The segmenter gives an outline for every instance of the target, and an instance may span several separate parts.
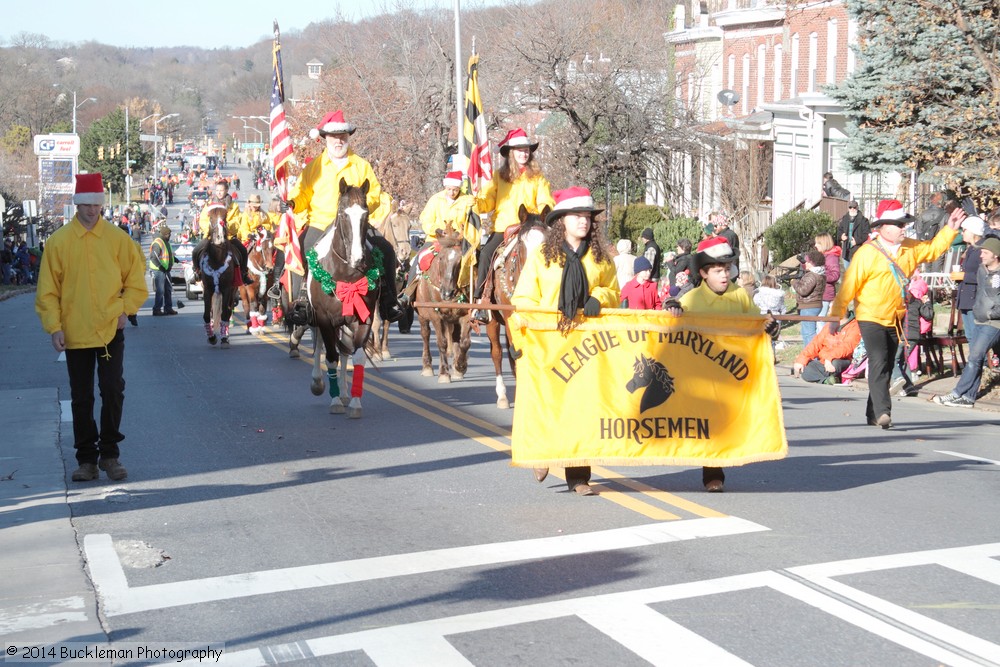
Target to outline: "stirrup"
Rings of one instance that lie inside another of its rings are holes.
[[[285,320],[295,326],[307,326],[313,321],[313,309],[310,303],[306,299],[298,298],[290,304],[288,312],[285,313]]]
[[[281,294],[281,287],[278,283],[269,288],[266,295],[270,298],[276,300],[280,300]]]
[[[471,315],[471,319],[478,323],[485,324],[489,324],[491,317],[491,311],[487,309],[476,308],[472,311]]]

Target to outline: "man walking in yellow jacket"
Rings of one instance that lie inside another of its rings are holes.
[[[120,431],[125,385],[123,374],[124,328],[128,314],[137,312],[148,296],[144,273],[144,259],[140,249],[127,234],[101,217],[104,195],[101,173],[78,175],[74,200],[78,212],[70,223],[56,230],[49,239],[43,254],[35,305],[44,330],[50,334],[53,347],[57,352],[65,352],[70,385],[74,441],[79,466],[72,474],[72,481],[90,481],[98,479],[98,466],[113,480],[125,480],[128,471],[119,463],[120,443],[124,438]],[[95,364],[102,403],[99,428],[94,419],[94,374]]]
[[[888,430],[892,425],[889,387],[893,362],[897,353],[909,279],[919,264],[935,260],[950,247],[966,214],[959,207],[953,210],[945,226],[929,241],[919,241],[904,237],[903,227],[914,218],[905,212],[901,202],[894,200],[881,200],[877,207],[877,219],[870,224],[876,236],[856,250],[828,315],[842,318],[841,325],[846,324],[845,314],[850,303],[856,300],[856,315],[868,356],[868,380],[869,392],[866,413],[868,423]]]

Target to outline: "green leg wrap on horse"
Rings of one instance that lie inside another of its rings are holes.
[[[340,397],[340,389],[338,380],[337,369],[328,370],[328,374],[329,394],[331,399]]]

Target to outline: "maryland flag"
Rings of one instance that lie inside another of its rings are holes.
[[[521,467],[557,467],[591,465],[669,465],[727,467],[786,457],[787,445],[770,337],[763,331],[765,317],[712,314],[686,314],[677,319],[664,312],[605,310],[599,318],[589,318],[565,337],[557,330],[558,314],[519,311],[510,316],[514,347],[522,353],[517,362],[517,389],[512,438],[513,465]]]
[[[278,195],[283,200],[287,200],[288,190],[288,164],[294,152],[289,129],[283,107],[284,95],[282,67],[280,49],[280,35],[277,21],[273,21],[274,35],[272,56],[273,70],[270,121],[270,149]],[[288,212],[282,215],[277,236],[290,239],[285,247],[286,271],[280,280],[290,294],[289,272],[294,272],[301,276],[305,276],[305,268],[297,230],[292,214]]]
[[[470,151],[470,159],[468,171],[471,192],[474,196],[479,190],[483,182],[491,179],[493,171],[492,159],[478,83],[478,67],[479,57],[476,53],[470,57],[468,64],[468,79],[465,104],[464,136]]]

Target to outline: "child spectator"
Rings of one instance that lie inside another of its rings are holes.
[[[803,316],[818,316],[822,307],[823,293],[826,287],[825,274],[825,258],[822,253],[817,250],[812,250],[800,257],[800,261],[803,265],[804,271],[801,277],[791,281],[791,285],[796,294],[799,314]],[[816,333],[817,325],[816,321],[801,321],[802,345],[807,347]]]
[[[690,279],[690,273],[686,270],[678,273],[674,278],[674,285],[670,291],[672,297],[679,299],[685,294],[694,288],[694,284]]]
[[[781,314],[786,314],[785,297],[785,293],[781,288],[776,278],[771,275],[767,275],[762,278],[761,284],[753,298],[753,301],[758,307],[762,313]]]
[[[749,271],[740,271],[738,282],[740,287],[741,287],[745,290],[752,301],[755,295],[757,287],[756,281],[753,276]]]
[[[840,384],[841,374],[851,366],[853,354],[861,339],[861,333],[857,320],[852,318],[847,324],[835,327],[831,324],[823,327],[810,343],[796,358],[793,363],[793,374],[802,378],[806,382],[830,384]]]
[[[930,331],[934,315],[933,305],[930,300],[928,284],[921,278],[917,277],[910,280],[906,300],[906,310],[901,328],[905,337],[899,346],[891,377],[890,396],[908,396],[913,393],[914,387],[909,371],[915,369],[918,352],[919,342],[923,334]]]
[[[621,298],[622,306],[629,309],[650,310],[660,310],[661,302],[657,292],[657,284],[651,280],[652,265],[643,255],[634,259],[634,277],[621,288]]]

